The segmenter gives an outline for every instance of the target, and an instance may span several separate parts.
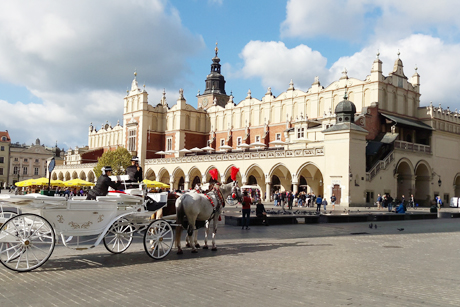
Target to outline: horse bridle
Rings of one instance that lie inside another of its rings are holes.
[[[232,190],[232,194],[235,194],[236,197],[234,198],[240,203],[242,203],[243,199],[242,198],[238,192],[239,187],[235,185],[236,186],[233,186]]]

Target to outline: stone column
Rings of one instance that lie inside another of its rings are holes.
[[[175,190],[174,187],[174,176],[172,175],[170,175],[170,184],[169,182],[170,187],[170,191],[174,191]]]
[[[188,173],[186,176],[185,174],[184,186],[184,190],[186,190],[190,189],[189,184],[190,186],[190,179]]]
[[[292,177],[293,191],[292,191],[294,195],[298,192],[298,179],[296,174],[293,174]]]

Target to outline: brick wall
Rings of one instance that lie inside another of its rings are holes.
[[[199,134],[187,132],[185,134],[185,143],[184,147],[187,149],[191,149],[196,147],[201,148],[206,147],[208,138],[208,134]]]
[[[150,132],[147,137],[147,146],[146,159],[158,158],[162,157],[160,155],[156,155],[155,152],[165,150],[165,137],[164,133]]]
[[[109,148],[102,148],[81,154],[82,162],[83,163],[97,163],[99,157],[101,157],[104,152],[109,151]]]
[[[365,124],[363,128],[370,132],[368,134],[366,137],[366,140],[371,140],[375,139],[380,132],[381,127],[380,118],[380,117],[377,106],[373,107],[368,107],[368,112],[365,119]]]

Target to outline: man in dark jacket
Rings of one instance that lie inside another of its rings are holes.
[[[110,166],[106,166],[102,168],[102,174],[98,179],[96,184],[94,188],[89,191],[86,200],[95,200],[97,196],[106,196],[108,193],[108,188],[111,187],[116,190],[120,188],[122,184],[115,182],[113,182],[109,177],[112,173],[112,169]]]
[[[126,174],[129,175],[129,181],[132,182],[141,182],[143,179],[142,173],[142,169],[139,165],[139,160],[137,157],[133,157],[131,160],[132,165],[126,168]]]

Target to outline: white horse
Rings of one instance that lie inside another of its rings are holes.
[[[188,241],[192,243],[192,237],[195,244],[191,244],[192,249],[192,253],[196,253],[198,246],[195,233],[196,229],[196,222],[205,222],[207,228],[205,236],[205,243],[204,248],[207,249],[207,237],[209,229],[209,222],[213,220],[212,249],[214,251],[218,250],[215,244],[215,236],[217,229],[217,223],[223,207],[224,207],[226,198],[233,192],[239,198],[241,193],[236,182],[231,182],[233,183],[224,184],[205,194],[194,192],[189,192],[183,195],[176,200],[176,223],[180,225],[176,227],[176,237],[175,239],[178,250],[177,254],[182,254],[181,243],[181,239],[182,227],[187,228]],[[184,220],[185,217],[187,221]]]

